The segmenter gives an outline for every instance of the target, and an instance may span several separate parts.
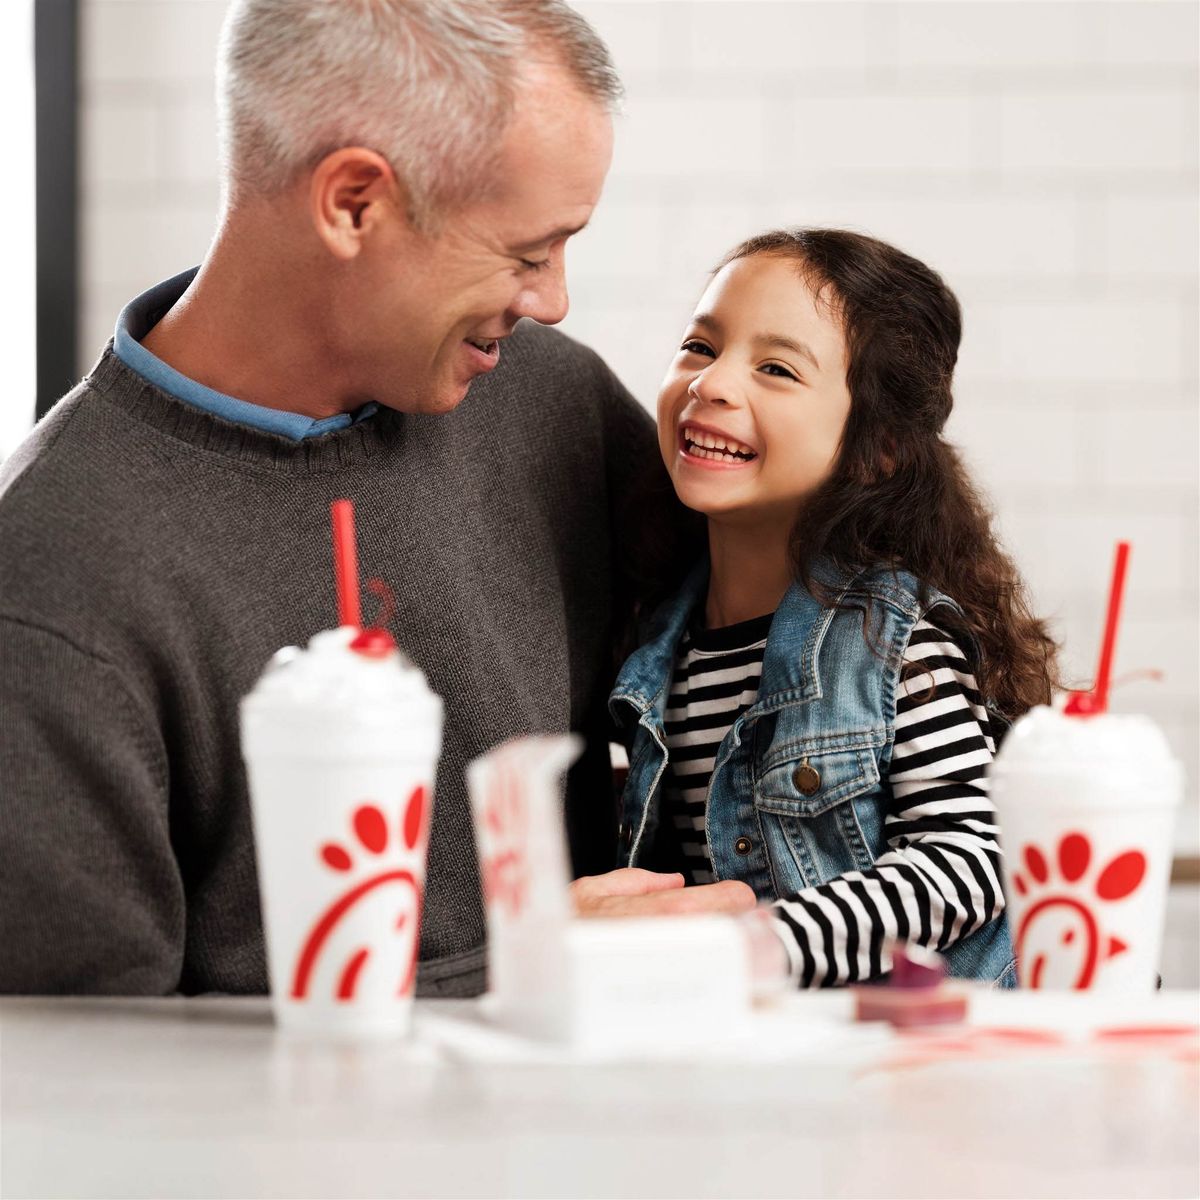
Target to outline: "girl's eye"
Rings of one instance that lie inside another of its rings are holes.
[[[799,377],[787,368],[777,363],[766,363],[761,369],[765,372],[781,377],[788,378],[799,383]]]
[[[699,354],[709,357],[715,357],[712,349],[703,342],[692,339],[684,342],[680,348],[682,352]]]
[[[540,271],[546,269],[550,264],[550,259],[538,260],[528,260],[523,258],[519,260],[523,268],[532,271]]]

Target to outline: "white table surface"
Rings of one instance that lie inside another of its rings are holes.
[[[1096,1036],[1095,1030],[1120,1024],[1193,1025],[1200,1013],[1197,993],[1164,993],[1120,1010],[1089,997],[988,993],[973,1000],[972,1031],[929,1039],[846,1022],[847,994],[793,996],[761,1020],[754,1044],[715,1041],[706,1054],[654,1062],[586,1062],[488,1032],[472,1003],[422,1002],[415,1039],[407,1044],[343,1045],[299,1042],[276,1033],[265,1001],[224,999],[102,1000],[8,999],[0,1002],[0,1194],[6,1197],[611,1196],[1163,1197],[1200,1195],[1200,1082],[1196,1035],[1129,1042]],[[1025,1044],[1011,1029],[1057,1029],[1046,1045]]]

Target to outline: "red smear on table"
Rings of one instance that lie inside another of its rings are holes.
[[[973,1036],[980,1041],[992,1040],[1011,1045],[1017,1044],[1047,1046],[1064,1044],[1067,1040],[1064,1034],[1051,1030],[1015,1027],[998,1027],[994,1028],[979,1028],[972,1030]]]
[[[1200,1027],[1193,1025],[1170,1025],[1148,1026],[1124,1026],[1097,1030],[1094,1036],[1099,1041],[1109,1042],[1154,1041],[1165,1039],[1190,1038],[1194,1039],[1200,1036]]]

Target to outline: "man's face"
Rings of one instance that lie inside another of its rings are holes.
[[[579,93],[560,69],[530,67],[502,146],[500,160],[489,198],[449,214],[436,234],[422,235],[398,218],[370,248],[369,285],[353,302],[359,327],[346,330],[346,344],[354,345],[368,397],[400,411],[442,412],[461,403],[473,379],[497,366],[504,341],[522,316],[550,325],[562,321],[569,307],[563,265],[566,238],[586,224],[598,200],[612,155],[612,121],[601,105]]]

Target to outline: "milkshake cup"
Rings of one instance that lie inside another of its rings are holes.
[[[989,782],[1004,844],[1008,910],[1022,987],[1141,993],[1155,988],[1172,854],[1174,818],[1182,797],[1183,773],[1160,729],[1146,716],[1110,714],[1106,708],[1130,544],[1118,542],[1096,681],[1092,690],[1071,693],[1061,708],[1036,707],[1013,726],[992,765]]]
[[[1005,855],[1008,911],[1022,987],[1142,993],[1154,990],[1160,955],[1176,812],[1182,796],[1182,772],[1159,728],[1145,716],[1109,714],[1080,717],[1038,706],[1012,727],[991,769],[991,795],[997,809]]]
[[[315,635],[305,650],[290,646],[278,652],[240,708],[243,755],[247,766],[272,1002],[278,1025],[289,1031],[352,1036],[403,1035],[410,1026],[434,779],[441,741],[442,706],[419,670],[401,656],[386,631],[346,625]],[[355,614],[344,598],[358,583],[339,572],[341,612]]]

